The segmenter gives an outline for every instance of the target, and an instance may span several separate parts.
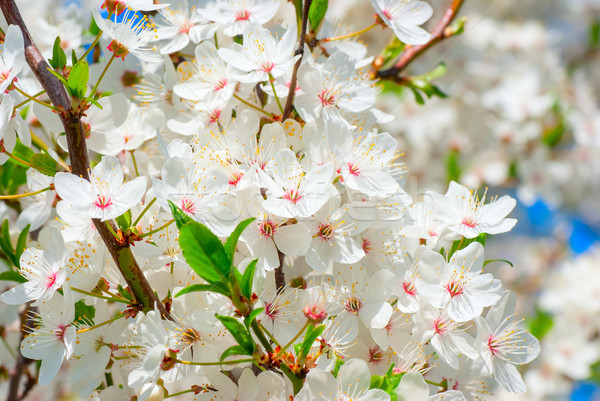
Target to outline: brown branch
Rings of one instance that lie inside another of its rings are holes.
[[[422,54],[441,41],[452,35],[447,32],[447,28],[452,22],[460,10],[465,0],[452,0],[452,4],[438,23],[431,34],[431,39],[426,44],[415,46],[407,46],[405,51],[401,55],[394,67],[386,70],[378,71],[376,75],[377,78],[394,78],[411,63]]]
[[[293,68],[289,89],[282,117],[282,121],[284,121],[291,115],[297,82],[297,74],[303,58],[305,41],[306,41],[306,35],[308,20],[308,14],[312,1],[313,0],[305,0],[302,19],[301,31],[299,39],[299,44],[294,54],[295,56],[300,55],[300,58],[296,62]]]
[[[0,0],[0,7],[8,23],[19,26],[23,35],[26,61],[45,90],[54,106],[59,110],[58,114],[65,130],[69,152],[72,173],[89,180],[89,158],[81,118],[82,112],[79,108],[73,109],[71,98],[62,84],[53,74],[48,71],[49,66],[34,43],[16,5],[14,0]],[[138,307],[145,312],[153,309],[155,304],[163,316],[170,318],[169,314],[159,300],[150,286],[134,258],[128,242],[117,242],[105,223],[93,218],[94,225],[130,288],[136,300]],[[115,228],[114,222],[108,222]]]
[[[25,357],[19,352],[17,356],[17,360],[13,374],[11,374],[8,391],[7,401],[18,401],[23,399],[31,388],[33,379],[29,378],[23,391],[20,395],[19,393],[19,389],[22,377],[25,372],[28,365],[33,362],[33,361]],[[21,327],[20,342],[22,342],[27,331],[33,329],[35,323],[30,314],[36,309],[30,306],[32,302],[28,302],[25,306],[24,310],[20,313]]]

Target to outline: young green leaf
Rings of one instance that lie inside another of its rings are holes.
[[[57,36],[54,43],[53,48],[53,55],[51,61],[50,59],[50,64],[54,69],[61,70],[66,66],[66,55],[61,45],[62,42],[59,36]]]
[[[256,219],[254,218],[249,218],[239,223],[227,240],[224,245],[225,250],[230,260],[233,261],[233,259],[238,240],[243,231]]]
[[[302,344],[301,351],[301,355],[308,355],[312,346],[318,337],[322,334],[325,329],[325,325],[321,325],[317,326],[308,325],[304,337]]]
[[[192,292],[198,292],[202,291],[213,292],[219,293],[227,297],[231,297],[231,293],[228,287],[222,282],[217,282],[212,284],[196,284],[190,285],[184,288],[178,292],[175,296],[176,297]]]
[[[254,275],[258,259],[254,259],[246,268],[240,283],[242,293],[249,301],[252,296],[252,291]]]
[[[261,313],[266,309],[263,307],[262,307],[252,310],[252,311],[248,316],[244,318],[244,324],[249,331],[250,325],[251,325],[253,320]]]
[[[13,265],[17,265],[18,261],[16,260],[15,251],[11,242],[9,230],[8,218],[2,224],[0,235],[0,247],[5,256],[7,257],[9,262]]]
[[[168,200],[169,205],[174,218],[178,229],[181,230],[182,227],[186,224],[190,222],[195,221],[193,219],[183,212],[180,208],[175,205],[172,201]]]
[[[115,219],[119,228],[123,231],[124,231],[130,228],[132,223],[132,215],[131,210],[126,211],[123,215],[119,216]]]
[[[198,275],[211,284],[226,279],[231,271],[231,263],[219,238],[210,231],[207,227],[196,221],[191,221],[183,226],[180,231],[179,241],[183,255],[190,266]]]
[[[96,311],[94,306],[85,304],[84,300],[79,300],[74,304],[75,308],[75,315],[74,322],[81,323],[91,326],[95,325],[94,324],[95,313]]]
[[[230,356],[239,355],[252,355],[252,353],[248,353],[245,348],[239,345],[235,345],[228,348],[224,351],[220,358],[220,363],[223,363],[226,358]]]
[[[75,97],[80,99],[84,99],[87,91],[87,85],[89,77],[89,67],[87,61],[81,60],[72,67],[67,80],[67,87],[71,95]]]
[[[28,224],[19,235],[17,242],[15,253],[15,258],[18,263],[16,265],[20,267],[20,258],[22,254],[26,248],[27,244],[27,239],[30,229],[31,225],[29,224]]]
[[[34,154],[31,158],[32,167],[41,173],[48,176],[55,177],[56,173],[63,170],[60,164],[54,160],[51,156],[45,153]]]
[[[328,6],[328,0],[313,0],[309,10],[308,16],[310,25],[310,30],[316,32],[317,32],[325,16]]]
[[[231,334],[241,347],[250,355],[256,350],[256,346],[249,332],[243,324],[236,319],[232,317],[215,314],[215,315],[222,323]]]
[[[69,86],[68,85],[67,81],[63,76],[52,69],[53,68],[47,67],[48,71],[50,72],[62,82],[65,87]]]
[[[27,281],[24,277],[21,276],[18,272],[10,270],[11,271],[7,271],[0,273],[0,281],[13,281],[19,283],[23,283]]]

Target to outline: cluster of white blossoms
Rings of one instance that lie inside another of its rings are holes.
[[[9,173],[26,175],[21,192],[0,208],[5,223],[0,238],[6,270],[1,278],[18,282],[0,296],[5,305],[25,304],[31,320],[19,347],[23,356],[40,361],[38,384],[50,384],[64,365],[71,391],[94,400],[161,400],[165,398],[205,400],[478,400],[492,398],[498,387],[517,394],[527,390],[516,366],[531,362],[540,352],[539,344],[515,315],[515,298],[486,270],[485,238],[510,231],[517,221],[507,217],[517,203],[509,196],[489,198],[453,181],[445,194],[429,191],[414,199],[402,187],[407,174],[395,137],[377,128],[395,117],[375,108],[380,82],[377,72],[406,51],[435,39],[421,26],[434,14],[430,4],[419,0],[371,0],[374,24],[360,31],[390,28],[394,35],[383,57],[370,57],[354,35],[337,27],[326,1],[175,0],[159,5],[150,0],[104,0],[79,10],[75,6],[52,12],[63,17],[52,29],[61,39],[38,41],[56,79],[65,84],[75,110],[85,105],[78,138],[72,136],[63,111],[46,100],[39,83],[26,65],[22,29],[12,24],[6,29],[1,61],[2,98],[0,117],[4,189],[10,186]],[[72,174],[74,141],[85,141],[91,152],[89,178]],[[87,36],[78,35],[90,13],[94,18]],[[150,309],[140,294],[154,300]]]

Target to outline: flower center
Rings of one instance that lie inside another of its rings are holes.
[[[209,122],[212,124],[216,123],[220,120],[221,110],[215,110],[210,114],[209,118]]]
[[[318,99],[319,99],[323,107],[336,105],[335,104],[336,100],[334,94],[332,93],[327,89],[323,89],[319,95],[318,94]]]
[[[441,335],[445,334],[448,330],[448,327],[447,322],[440,318],[439,318],[434,321],[434,330],[436,334],[441,334]]]
[[[356,297],[352,297],[347,299],[344,305],[344,308],[348,311],[357,314],[360,310],[362,306],[362,302],[358,299]]]
[[[266,221],[259,224],[259,232],[260,236],[268,237],[272,237],[276,231],[277,229],[277,225],[271,221],[269,220],[270,221]]]
[[[111,206],[112,204],[112,200],[108,197],[104,195],[99,195],[97,199],[94,203],[97,207],[103,210]]]
[[[214,85],[213,91],[217,92],[221,90],[227,86],[228,80],[227,78],[222,78],[224,79],[220,79],[215,86]]]
[[[48,278],[47,276],[46,289],[48,289],[52,288],[55,284],[57,280],[57,277],[58,273],[56,272],[52,272]]]
[[[334,229],[331,223],[320,223],[318,227],[318,235],[325,240],[327,240],[331,239],[334,235]]]
[[[179,32],[182,33],[189,33],[189,32],[193,26],[193,25],[190,21],[186,19],[180,26],[179,28]]]
[[[461,281],[454,280],[450,282],[445,286],[451,297],[456,297],[454,296],[461,295],[464,291],[464,287]]]
[[[490,335],[488,339],[488,344],[487,342],[488,347],[493,355],[495,356],[496,355],[499,353],[499,349],[498,351],[499,345],[497,339],[492,335]]]
[[[101,8],[105,8],[111,13],[115,13],[113,14],[119,15],[126,10],[127,7],[122,0],[105,0]]]
[[[355,164],[350,162],[348,162],[348,170],[350,174],[354,176],[358,176],[360,173],[359,167]]]
[[[117,58],[121,57],[124,61],[125,56],[130,53],[129,52],[128,48],[115,39],[113,39],[107,48],[110,52],[114,53],[115,57]]]
[[[66,330],[69,325],[60,324],[55,331],[54,330],[56,336],[60,342],[64,342],[64,339],[66,334]]]
[[[403,283],[403,288],[406,294],[411,296],[415,296],[417,291],[416,292],[416,288],[414,282],[406,281],[404,282]]]
[[[305,316],[312,322],[317,324],[323,322],[327,317],[327,313],[322,306],[318,305],[307,305],[303,311]]]
[[[181,201],[181,209],[187,214],[194,214],[195,212],[195,208],[194,203],[190,200],[184,197]]]
[[[362,248],[365,254],[369,254],[372,250],[373,249],[372,246],[371,241],[367,238],[362,238]]]
[[[273,62],[266,62],[261,65],[261,70],[266,73],[269,74],[270,74],[273,69],[275,65]]]
[[[289,189],[291,190],[287,190],[283,196],[283,199],[285,199],[295,204],[300,200],[302,199],[302,196],[297,189]]]
[[[248,21],[251,15],[249,10],[243,9],[245,10],[240,10],[236,11],[235,16],[235,21]]]
[[[473,228],[477,226],[477,224],[474,220],[474,219],[470,217],[467,217],[463,219],[462,224],[467,226],[471,228]]]
[[[228,183],[233,186],[236,186],[242,178],[243,177],[243,173],[241,172],[234,172],[230,174],[230,175]]]

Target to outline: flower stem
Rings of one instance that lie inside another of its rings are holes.
[[[92,43],[82,56],[79,57],[78,61],[80,61],[86,58],[86,57],[93,49],[99,41],[103,33],[103,32],[101,29],[99,32]]]
[[[97,294],[83,290],[73,287],[71,287],[71,291],[72,290],[81,294],[82,294],[98,298],[107,300],[109,301],[122,303],[126,304],[130,304],[132,302],[123,298],[109,297]]]
[[[280,349],[276,356],[283,352],[290,346],[304,333],[309,323],[308,319],[300,330],[294,337],[293,339],[288,342],[285,346]]]
[[[266,111],[252,104],[238,96],[239,95],[234,94],[233,96],[239,101],[244,104],[272,118],[273,116],[273,114]]]
[[[40,104],[55,111],[59,110],[58,109],[50,104],[47,103],[40,100],[35,97],[30,95],[23,91],[15,85],[14,87],[17,92],[18,92],[30,100]],[[17,106],[16,105],[15,110]]]
[[[272,353],[273,351],[271,345],[266,338],[262,332],[262,331],[256,320],[253,320],[251,324],[252,329],[267,352]]]
[[[14,111],[18,110],[17,109],[31,101],[33,99],[38,97],[42,95],[47,92],[44,90],[41,91],[30,97],[18,104],[14,107]]]
[[[136,219],[132,225],[133,227],[137,226],[137,225],[141,219],[144,215],[155,202],[156,202],[157,198],[153,198],[152,201],[149,202]]]
[[[273,91],[273,94],[279,109],[283,116],[284,110],[277,95],[274,83],[275,79],[274,78],[270,73],[269,76],[269,80],[271,87]],[[292,90],[291,87],[290,90]]]
[[[9,344],[4,336],[0,336],[0,338],[5,347],[8,351],[11,356],[16,360],[17,358],[17,356],[14,349]]]
[[[99,324],[89,327],[79,330],[77,330],[77,334],[83,333],[94,329],[111,323],[125,316],[124,314],[120,313],[120,314],[111,319],[108,320]]]
[[[0,152],[5,154],[16,161],[28,167],[33,167],[30,162],[25,161],[14,155],[5,149],[2,149]]]
[[[158,228],[149,232],[143,234],[139,237],[143,238],[151,235],[162,230],[167,227],[175,221],[176,220],[171,220],[166,223]]]
[[[168,398],[174,397],[180,395],[192,392],[196,392],[195,391],[194,389],[190,389],[182,391],[176,393],[170,394],[169,395],[165,397],[165,399]]]
[[[52,188],[48,187],[37,191],[28,193],[13,195],[0,195],[0,200],[16,199],[23,198],[29,196],[31,196],[42,193],[51,189]]]
[[[202,362],[184,361],[176,359],[175,362],[178,363],[186,365],[199,366],[211,366],[228,365],[240,363],[250,363],[254,361],[253,357],[247,359],[241,359],[219,362]]]
[[[108,70],[108,69],[114,60],[116,56],[114,52],[106,65],[99,78],[92,90],[91,93],[91,97],[95,94],[98,87],[105,75]]]
[[[258,323],[261,330],[265,332],[272,342],[276,344],[280,349],[281,347],[281,345],[279,343],[269,331],[260,323]]]
[[[132,158],[133,166],[134,164],[134,169],[136,173],[136,176],[140,177],[139,176],[139,172],[136,160],[134,154],[134,150],[130,151],[130,153]]]
[[[375,23],[361,30],[351,33],[335,37],[321,39],[321,42],[328,42],[346,39],[352,37],[360,35],[374,28],[379,24]]]

